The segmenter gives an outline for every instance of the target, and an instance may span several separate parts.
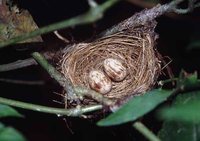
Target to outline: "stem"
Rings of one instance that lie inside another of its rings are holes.
[[[112,100],[103,96],[103,95],[96,92],[92,90],[87,89],[82,87],[73,87],[70,80],[66,78],[59,72],[50,64],[48,62],[40,53],[36,52],[35,52],[33,53],[32,54],[33,58],[49,73],[52,78],[53,78],[66,90],[67,94],[73,97],[74,93],[81,95],[90,97],[95,100],[105,105],[110,106],[114,104],[116,102]]]
[[[93,99],[103,104],[104,105],[111,106],[115,104],[115,101],[105,97],[103,95],[96,92],[92,90],[87,89],[82,87],[74,87],[74,90],[77,94],[91,97]]]
[[[174,11],[175,12],[179,14],[185,14],[191,12],[194,8],[194,4],[196,0],[188,0],[188,8],[184,9],[175,8]],[[179,1],[181,0],[176,0]],[[177,7],[177,6],[176,5],[176,7]]]
[[[50,64],[48,62],[45,58],[44,56],[37,52],[33,52],[35,53],[32,53],[33,58],[49,73],[51,77],[55,79],[66,91],[67,93],[68,94],[72,96],[74,95],[74,92],[73,87],[70,80],[66,78],[60,73]]]
[[[144,8],[148,8],[148,9],[152,8],[158,4],[160,2],[158,1],[152,1],[138,0],[125,0],[128,2],[134,5]],[[171,18],[175,18],[176,19],[181,17],[177,17],[177,14],[170,12],[172,13],[165,13],[165,15]]]
[[[134,28],[139,26],[148,24],[150,22],[154,21],[155,19],[156,18],[166,13],[170,12],[174,12],[178,14],[183,14],[181,13],[180,13],[178,8],[177,7],[180,3],[184,1],[185,0],[173,0],[172,2],[162,5],[158,5],[150,9],[146,9],[140,12],[135,14],[129,18],[110,28],[100,34],[99,37],[102,37],[113,34],[117,32],[124,31],[122,30],[127,30],[127,28]],[[194,5],[194,0],[192,0],[189,4],[189,7],[191,7],[190,5]],[[187,8],[188,12],[191,10],[191,9],[192,8]]]
[[[171,3],[167,4],[161,5],[158,5],[150,9],[146,9],[140,12],[135,14],[129,18],[123,21],[116,25],[115,25],[109,29],[108,29],[100,34],[99,36],[102,37],[110,35],[121,31],[129,29],[127,28],[129,27],[134,28],[139,26],[144,25],[155,20],[155,18],[159,17],[160,16],[167,12],[171,12],[174,5],[171,5]]]
[[[67,109],[59,108],[55,108],[44,106],[33,104],[22,102],[18,101],[5,98],[0,97],[0,103],[3,104],[4,104],[16,107],[22,108],[24,109],[36,111],[46,113],[61,115],[72,116],[80,116],[81,114],[91,112],[97,110],[102,109],[102,105],[95,105],[82,108]]]
[[[50,64],[48,62],[43,55],[38,52],[34,52],[33,51],[32,56],[47,72],[52,76],[50,77],[54,78],[61,86],[65,87],[66,85],[66,80],[54,67]]]
[[[4,78],[0,78],[0,82],[11,83],[19,85],[19,84],[24,85],[43,85],[46,83],[43,81],[38,81],[40,80],[36,81],[22,80],[17,80]]]
[[[23,34],[23,35],[16,37],[0,43],[0,48],[2,48],[15,43],[44,34],[57,30],[73,26],[86,24],[91,23],[100,19],[105,11],[108,9],[117,2],[120,0],[108,0],[102,4],[94,7],[91,7],[89,11],[84,14],[78,16],[73,18],[56,23],[41,28],[32,32]],[[152,8],[147,10],[143,10],[143,11],[134,15],[128,19],[115,26],[99,35],[102,36],[100,37],[112,34],[127,29],[127,27],[131,27],[132,28],[136,27],[140,25],[144,25],[148,22],[149,22],[162,15],[168,12],[174,12],[180,14],[187,13],[194,9],[195,8],[200,6],[200,2],[195,5],[195,0],[191,0],[191,2],[189,2],[189,4],[188,8],[184,9],[178,9],[177,7],[180,3],[184,1],[185,0],[175,0],[167,4],[162,5],[158,5]]]
[[[22,60],[18,60],[18,61],[7,64],[0,65],[0,72],[3,72],[17,69],[30,66],[33,65],[37,65],[37,63],[34,59],[30,58],[28,59]]]
[[[155,134],[142,123],[140,122],[135,122],[133,125],[133,127],[146,137],[149,141],[161,141]]]
[[[0,43],[0,48],[2,48],[15,43],[26,40],[30,38],[31,38],[44,34],[57,30],[73,26],[86,24],[91,23],[100,19],[101,17],[102,19],[102,14],[109,8],[117,2],[120,0],[109,0],[107,1],[101,5],[97,6],[94,8],[90,8],[90,10],[84,14],[78,16],[73,18],[56,23],[52,24],[48,26],[43,27],[37,30],[33,31],[29,33],[26,33],[20,36],[16,37],[13,38],[6,41]]]
[[[169,79],[163,80],[158,81],[158,85],[162,86],[167,83],[171,83],[175,81],[178,81],[178,78],[173,78]]]
[[[140,122],[135,122],[133,125],[133,127],[146,137],[148,139],[151,141],[161,141],[157,136],[142,123]],[[171,93],[170,97],[168,97],[168,99],[173,97],[182,92],[190,91],[199,90],[200,88],[200,82],[197,83],[192,85],[184,85],[184,84],[178,87]]]
[[[2,72],[14,70],[30,66],[34,65],[38,65],[38,63],[32,58],[27,58],[29,59],[22,60],[18,60],[14,62],[6,64],[4,64],[0,65],[0,72]],[[51,55],[51,52],[47,52],[43,53],[43,56],[47,59],[51,59],[53,55]]]

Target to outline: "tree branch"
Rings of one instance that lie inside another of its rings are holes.
[[[161,141],[153,132],[146,127],[143,123],[139,122],[135,122],[133,125],[133,127],[146,137],[149,141]]]
[[[132,4],[143,8],[148,8],[149,9],[157,5],[159,1],[154,1],[156,2],[152,1],[140,0],[125,0]],[[165,13],[165,15],[171,18],[179,19],[183,17],[178,16],[176,13],[170,12],[169,13]],[[186,17],[187,16],[184,16],[184,20]]]
[[[125,20],[117,25],[114,26],[104,32],[97,37],[101,37],[106,36],[108,35],[125,30],[130,27],[132,28],[136,27],[140,25],[144,25],[150,21],[154,20],[155,18],[168,12],[183,13],[185,13],[182,11],[186,11],[189,12],[200,5],[200,3],[195,4],[196,0],[192,0],[188,2],[188,8],[183,10],[184,9],[178,9],[177,7],[180,3],[184,1],[185,0],[176,0],[164,5],[158,5],[150,9],[147,9],[140,12]],[[91,8],[88,12],[84,14],[68,20],[54,24],[47,26],[30,33],[28,33],[19,37],[9,40],[5,42],[0,43],[0,48],[1,48],[16,42],[11,40],[13,40],[17,39],[16,43],[17,42],[22,40],[21,37],[24,39],[33,37],[49,32],[74,25],[84,24],[92,22],[99,19],[102,15],[103,12],[105,11],[118,1],[119,0],[110,0],[99,6],[100,5],[92,4],[89,5],[94,5],[96,6],[91,6]],[[0,65],[0,72],[3,71],[7,71],[24,67],[35,64],[37,63],[33,60],[29,59],[23,61],[11,63],[11,64]],[[91,3],[91,1],[88,2]]]
[[[116,101],[110,99],[103,96],[103,95],[92,90],[87,89],[82,87],[74,87],[74,90],[77,94],[89,97],[95,100],[104,105],[108,106],[112,106],[114,105]]]
[[[27,85],[44,85],[44,81],[35,81],[21,80],[17,80],[4,78],[0,78],[0,81],[3,82],[16,84]]]
[[[147,23],[152,21],[156,18],[168,12],[174,12],[178,14],[184,14],[179,11],[181,10],[176,7],[185,0],[175,0],[171,2],[167,4],[162,5],[158,4],[158,5],[150,9],[146,9],[140,12],[135,14],[131,17],[123,21],[100,34],[100,37],[102,37],[113,34],[117,32],[119,32],[125,30],[129,28],[132,28],[147,24]],[[189,3],[188,8],[184,10],[186,10],[188,12],[192,10],[191,8],[194,8],[190,5],[194,5],[195,1],[196,0],[191,0]]]
[[[13,44],[18,42],[26,40],[30,38],[31,38],[44,34],[57,30],[73,26],[86,24],[94,22],[102,18],[104,12],[117,2],[120,0],[107,0],[107,1],[100,5],[95,7],[91,7],[89,11],[84,14],[78,16],[70,19],[46,26],[32,32],[23,34],[23,35],[16,37],[0,43],[0,48],[2,48]]]
[[[33,65],[37,65],[37,62],[32,58],[27,58],[29,59],[22,60],[18,60],[18,61],[6,64],[0,65],[0,72],[10,71],[13,70],[26,67]]]
[[[176,7],[178,7],[178,5],[175,6],[174,11],[176,13],[181,14],[185,14],[190,12],[193,11],[194,7],[195,8],[194,2],[195,4],[196,0],[188,0],[188,8],[184,9],[180,9]],[[179,0],[179,1],[180,1],[181,0]]]
[[[10,71],[26,67],[34,65],[38,65],[38,63],[32,58],[27,58],[29,59],[22,60],[18,60],[14,62],[6,64],[4,64],[0,65],[0,72],[3,72]],[[47,52],[43,53],[43,54],[46,59],[52,59],[52,55],[53,56],[51,52]]]
[[[101,5],[97,6],[92,6],[89,11],[84,14],[78,16],[73,18],[44,27],[29,33],[27,33],[21,36],[11,39],[7,41],[3,42],[0,43],[0,48],[2,48],[9,45],[31,38],[47,33],[57,30],[73,26],[91,23],[101,18],[102,18],[103,13],[114,4],[120,0],[109,0],[107,1]],[[175,0],[167,4],[162,5],[158,5],[152,8],[153,9],[144,10],[141,12],[134,15],[128,19],[115,26],[99,35],[102,37],[102,36],[106,36],[126,29],[129,27],[133,28],[137,26],[146,24],[148,22],[153,20],[159,16],[160,16],[168,12],[174,12],[180,14],[188,13],[189,12],[199,5],[199,2],[196,6],[195,4],[196,0],[189,0],[189,4],[187,9],[181,9],[177,8],[180,3],[184,1],[185,0]]]
[[[19,37],[14,38],[5,42],[1,42],[0,44],[0,48],[10,45],[17,42],[43,34],[56,30],[76,25],[85,24],[93,22],[101,18],[102,17],[102,13],[119,0],[110,0],[106,2],[99,6],[93,6],[88,12],[84,14],[68,20],[47,26],[37,30],[30,33],[25,34]],[[153,9],[144,10],[141,12],[136,14],[108,30],[99,35],[101,36],[105,36],[118,32],[125,30],[128,28],[133,28],[138,26],[147,24],[148,22],[153,20],[157,17],[167,12],[172,12],[181,13],[179,12],[177,7],[180,3],[184,1],[185,0],[175,0],[168,4],[162,5],[156,5],[158,6],[151,8]],[[49,64],[45,58],[39,53],[35,51],[32,55],[35,60],[49,73],[51,77],[55,79],[67,92],[67,94],[72,96],[77,94],[78,95],[88,96],[101,103],[108,106],[115,104],[115,101],[112,100],[104,97],[104,96],[98,93],[91,90],[84,88],[77,87],[73,87],[69,79],[66,78],[56,70],[53,66]],[[190,4],[186,10],[192,10],[190,9],[196,6],[189,6],[192,4],[197,1],[195,0],[191,0],[193,1],[188,4]]]
[[[36,52],[35,51],[32,55],[35,60],[49,73],[51,77],[55,79],[66,91],[68,95],[70,95],[72,97],[78,95],[87,96],[95,100],[104,105],[109,106],[113,105],[116,102],[114,101],[103,96],[103,95],[96,92],[92,90],[89,90],[85,88],[81,87],[73,87],[70,80],[67,78],[66,78],[59,72],[50,64],[48,62],[40,53]]]
[[[33,54],[32,52],[32,57],[48,72],[52,78],[54,78],[66,91],[69,95],[73,96],[74,94],[73,86],[72,85],[69,79],[66,78],[62,75],[50,64],[48,62],[40,53],[36,52],[34,52]]]
[[[5,98],[0,97],[0,103],[3,104],[4,104],[16,107],[22,108],[24,109],[36,111],[46,113],[55,114],[61,116],[63,115],[75,117],[75,116],[79,116],[85,113],[91,112],[93,111],[102,109],[102,105],[96,105],[84,107],[77,108],[71,109],[55,108],[44,106],[33,104],[22,102],[18,101]]]

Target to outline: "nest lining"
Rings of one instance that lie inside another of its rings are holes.
[[[155,33],[151,30],[146,30],[146,32],[140,28],[138,29],[132,29],[131,32],[122,32],[102,38],[90,43],[82,43],[76,44],[62,51],[62,58],[60,62],[60,69],[64,76],[70,79],[73,85],[78,86],[82,86],[86,87],[90,89],[88,81],[88,75],[91,70],[99,70],[103,71],[103,61],[108,58],[119,59],[127,69],[128,74],[124,80],[120,82],[112,82],[112,90],[108,93],[103,96],[114,99],[122,99],[129,96],[142,94],[148,90],[152,88],[156,81],[158,76],[161,71],[160,62],[157,56],[157,52],[154,48],[155,38]]]

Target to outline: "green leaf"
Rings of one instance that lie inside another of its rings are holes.
[[[187,93],[183,95],[178,96],[175,103],[170,107],[166,107],[162,109],[158,112],[158,116],[162,119],[164,119],[172,121],[179,121],[193,123],[200,123],[200,111],[199,113],[200,105],[200,91],[195,91],[197,92],[193,92]]]
[[[16,117],[24,117],[14,109],[11,107],[6,105],[0,104],[0,118],[5,117],[11,117],[9,116]]]
[[[102,126],[107,126],[116,125],[124,123],[131,121],[133,121],[149,112],[155,108],[158,105],[167,99],[167,97],[169,97],[171,93],[171,91],[163,90],[159,89],[155,89],[141,96],[135,97],[134,97],[127,103],[114,113],[108,116],[107,118],[103,119],[97,123],[97,125]]]
[[[189,124],[178,122],[170,122],[168,121],[164,123],[162,128],[158,135],[159,138],[163,141],[199,141],[200,137],[200,125],[198,124]]]
[[[0,141],[26,141],[26,139],[22,136],[20,132],[19,132],[15,129],[11,127],[7,127],[0,130]]]
[[[192,73],[194,74],[188,75],[185,79],[185,83],[183,83],[187,86],[188,85],[196,85],[196,84],[198,81],[198,77],[197,72]]]
[[[159,114],[161,114],[161,118],[163,119],[167,119],[173,121],[178,121],[189,122],[194,123],[192,122],[199,123],[200,123],[200,111],[199,113],[200,105],[200,101],[193,101],[195,102],[191,102],[183,105],[184,104],[182,104],[175,106],[174,106],[170,108],[166,108],[162,109],[161,113]]]
[[[172,111],[170,110],[168,111],[169,108],[165,108],[161,110],[158,112],[159,117],[166,120],[163,125],[163,127],[159,133],[159,139],[160,137],[162,141],[199,141],[200,137],[200,124],[196,124],[196,121],[200,119],[196,116],[199,116],[199,110],[195,105],[196,104],[192,105],[193,102],[196,103],[197,101],[200,102],[200,91],[195,91],[197,92],[191,92],[183,94],[177,96],[176,100],[174,101],[172,106],[173,110]],[[196,111],[197,109],[198,109],[198,111]],[[189,104],[190,106],[187,105]],[[191,106],[190,104],[191,102]]]
[[[4,126],[0,121],[0,133],[1,131],[4,127]]]
[[[179,87],[182,86],[190,87],[191,86],[199,85],[199,82],[197,72],[195,72],[191,74],[189,74],[182,70],[179,75],[179,78],[177,86]]]

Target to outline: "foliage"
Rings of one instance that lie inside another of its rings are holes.
[[[200,120],[199,113],[200,95],[199,91],[194,91],[196,92],[190,92],[182,94],[179,95],[174,101],[171,107],[166,107],[161,109],[159,112],[158,116],[163,119],[165,120],[165,121],[162,128],[159,133],[159,137],[164,141],[178,140],[187,141],[194,141],[199,140],[200,136],[200,127],[199,118]]]
[[[200,91],[195,91],[197,92],[189,92],[178,96],[175,101],[173,105],[169,107],[162,108],[159,114],[160,116],[160,118],[165,119],[171,121],[177,121],[188,122],[193,124],[194,123],[200,123],[200,111],[199,113],[200,105]]]
[[[4,126],[0,128],[0,141],[25,141],[26,139],[22,136],[20,132],[15,129],[11,127],[4,127]]]
[[[103,126],[111,126],[119,124],[124,124],[122,123],[133,121],[146,114],[150,111],[155,109],[159,104],[165,101],[169,96],[173,97],[178,95],[171,106],[160,108],[157,113],[157,117],[164,120],[163,126],[160,131],[159,134],[160,139],[164,141],[178,140],[189,141],[198,140],[200,137],[200,116],[199,112],[200,106],[200,91],[194,89],[200,87],[199,81],[196,73],[189,75],[183,71],[182,71],[177,81],[177,88],[174,90],[168,91],[161,89],[155,89],[149,92],[144,95],[139,97],[135,97],[122,107],[116,112],[110,115],[106,118],[98,122],[98,125]],[[186,92],[183,90],[192,90],[192,92]]]
[[[12,127],[7,127],[0,122],[0,141],[24,141],[26,140],[21,133]],[[9,106],[0,104],[0,120],[1,118],[10,117],[22,117],[22,115],[16,111],[16,110]]]
[[[164,122],[163,126],[158,135],[159,137],[162,141],[198,141],[200,137],[200,125],[198,124],[190,124],[182,122],[171,122],[167,121],[165,122]]]
[[[9,116],[17,117],[21,117],[23,116],[14,109],[9,106],[0,104],[0,118],[5,117],[11,117]]]
[[[12,6],[8,6],[6,1],[4,0],[3,0],[0,5],[1,12],[0,13],[0,20],[1,18],[0,26],[0,42],[2,42],[12,38],[23,34],[29,32],[36,30],[38,28],[31,15],[30,15],[28,11],[24,10],[22,11],[18,9],[16,5]],[[33,38],[22,42],[31,42],[40,41],[42,40],[41,37],[35,37],[37,38]]]
[[[125,123],[131,121],[133,121],[146,114],[152,110],[158,105],[163,102],[170,96],[171,92],[171,91],[164,90],[160,89],[155,89],[141,96],[135,97],[134,97],[126,104],[122,107],[116,112],[112,114],[106,118],[98,122],[98,125],[103,126],[108,126],[120,124]]]
[[[182,71],[179,77],[176,82],[177,85],[174,89],[166,90],[162,88],[152,90],[141,96],[134,97],[128,102],[124,105],[118,110],[110,115],[104,119],[100,120],[96,125],[103,126],[111,126],[123,124],[129,122],[133,122],[133,127],[135,128],[150,140],[157,140],[169,141],[173,140],[190,141],[195,141],[200,139],[200,91],[198,90],[200,87],[200,80],[198,80],[197,73],[190,75]],[[39,30],[34,31],[37,27],[32,18],[30,14],[26,11],[20,11],[15,7],[8,7],[4,0],[0,7],[1,11],[0,16],[1,21],[0,24],[0,46],[3,47],[10,45],[17,42],[27,42],[27,38],[29,42],[37,41],[41,41],[41,38],[36,36],[67,27],[84,24],[90,23],[95,21],[101,18],[103,13],[106,9],[119,0],[111,0],[99,6],[95,4],[91,7],[89,11],[84,14],[63,22],[39,29]],[[158,137],[146,127],[142,123],[134,122],[137,120],[143,117],[152,111],[157,111],[156,117],[162,121],[163,121],[163,125],[159,132]],[[0,141],[25,141],[26,139],[17,130],[12,127],[8,127],[0,122]],[[12,108],[6,105],[0,105],[0,118],[15,117],[23,117],[22,115]],[[189,44],[188,49],[195,49],[199,48],[200,44],[199,39],[197,39]],[[169,105],[162,108],[162,103]],[[76,114],[79,115],[78,110],[81,111],[78,109]],[[29,110],[31,107],[29,104]],[[101,106],[96,109],[101,108],[102,104]],[[47,61],[47,66],[49,66]],[[161,107],[157,106],[161,105]]]

